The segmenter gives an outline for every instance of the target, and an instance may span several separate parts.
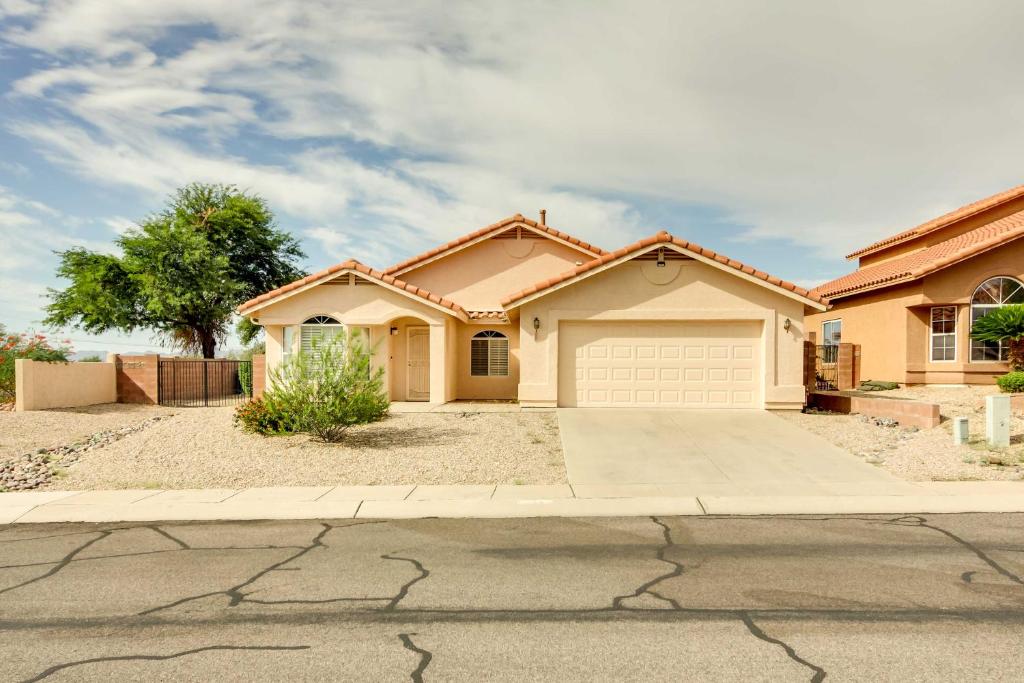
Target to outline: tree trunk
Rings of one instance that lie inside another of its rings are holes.
[[[203,357],[205,359],[211,359],[215,357],[216,341],[215,336],[204,330],[199,330],[199,333]]]
[[[1008,348],[1008,361],[1011,371],[1020,371],[1024,370],[1024,338],[1007,338]]]

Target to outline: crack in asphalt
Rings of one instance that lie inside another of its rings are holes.
[[[746,611],[740,611],[739,616],[749,632],[755,637],[765,642],[773,644],[782,648],[790,659],[798,663],[803,666],[812,670],[813,674],[810,680],[813,683],[819,683],[825,679],[827,675],[825,669],[810,662],[798,655],[792,646],[777,638],[770,636],[755,623],[750,613]]]
[[[682,609],[677,601],[671,598],[666,598],[652,588],[663,581],[682,575],[685,568],[682,563],[665,558],[667,551],[675,545],[671,535],[671,528],[655,516],[651,516],[651,521],[661,527],[664,541],[656,553],[656,559],[671,566],[671,570],[644,583],[635,589],[633,593],[614,597],[612,603],[612,609],[632,609],[622,605],[624,600],[636,598],[645,593],[657,599],[667,603],[674,609]]]
[[[997,562],[986,553],[974,544],[948,530],[931,523],[923,516],[915,515],[906,515],[889,520],[890,524],[905,526],[927,528],[942,534],[973,553],[980,559],[1002,576],[1019,585],[1024,586],[1024,579],[1007,569]],[[970,582],[969,578],[963,580]]]
[[[407,558],[385,554],[380,556],[383,559],[410,562],[421,574],[415,577],[401,586],[398,592],[392,597],[387,605],[382,609],[389,610],[395,610],[400,602],[407,596],[410,589],[413,585],[427,578],[431,574],[420,562],[412,558]]]
[[[411,680],[415,683],[423,683],[423,673],[429,665],[433,657],[432,653],[419,647],[412,641],[411,636],[419,634],[413,633],[400,633],[399,637],[405,649],[413,652],[419,655],[420,659],[417,667],[410,675]]]
[[[298,559],[315,549],[325,547],[323,540],[327,533],[335,529],[343,529],[370,524],[383,523],[377,520],[341,525],[331,525],[323,522],[319,523],[322,528],[309,544],[302,546],[298,546],[298,550],[290,556],[271,564],[252,575],[242,582],[225,590],[213,591],[184,598],[139,612],[136,616],[144,616],[210,597],[221,595],[229,598],[228,607],[234,607],[245,601],[260,602],[254,599],[250,599],[243,589],[253,584],[271,572],[277,570],[282,570],[285,565]],[[275,603],[266,600],[263,604],[285,604],[287,602]],[[335,602],[339,599],[329,599]]]
[[[25,679],[24,683],[34,683],[42,680],[60,671],[77,666],[105,662],[132,661],[165,661],[200,653],[215,651],[293,651],[310,649],[309,645],[295,646],[244,646],[217,645],[202,647],[178,652],[167,655],[129,655],[100,657],[74,661],[53,666],[30,678]]]
[[[96,543],[110,536],[114,531],[96,531],[98,535],[94,538],[90,539],[69,552],[64,557],[57,561],[51,569],[43,574],[15,585],[0,589],[0,595],[49,578],[57,574],[71,563],[77,555]]]

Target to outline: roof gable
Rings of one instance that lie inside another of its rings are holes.
[[[667,247],[685,254],[710,266],[724,270],[759,285],[771,288],[786,296],[796,299],[821,310],[826,310],[827,301],[821,296],[798,286],[691,242],[673,236],[663,231],[615,251],[604,255],[553,278],[535,284],[502,300],[502,305],[507,309],[514,308],[570,285],[661,247]]]
[[[908,242],[951,225],[959,221],[973,216],[1024,196],[1024,184],[971,203],[905,231],[896,234],[871,244],[846,256],[847,259],[853,259],[880,251],[896,245]]]
[[[535,234],[561,243],[578,251],[589,259],[606,254],[604,250],[551,227],[526,218],[520,214],[509,217],[430,250],[386,268],[383,273],[398,276],[417,268],[441,259],[485,240],[493,238],[517,227]]]
[[[816,287],[814,291],[826,297],[833,298],[847,296],[915,280],[995,248],[1024,236],[1024,209],[1017,212],[911,254],[875,265],[866,267]]]
[[[347,273],[357,276],[414,299],[424,304],[454,316],[465,322],[470,319],[468,313],[458,304],[414,285],[405,282],[383,272],[372,269],[354,260],[350,260],[335,265],[244,302],[237,309],[239,314],[250,315],[258,310]]]

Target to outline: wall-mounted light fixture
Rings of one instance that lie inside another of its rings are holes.
[[[534,317],[532,323],[533,321],[533,328],[535,331],[539,330],[540,326],[540,321],[539,317]]]
[[[390,326],[390,333],[393,337],[398,335],[398,327],[396,327],[392,326],[391,328]]]
[[[792,325],[792,323],[790,319],[786,318],[783,325],[785,331],[789,331]]]
[[[660,247],[658,250],[656,266],[659,268],[665,268],[666,264],[664,252],[664,248]]]

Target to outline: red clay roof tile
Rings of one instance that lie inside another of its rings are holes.
[[[907,230],[871,244],[850,254],[845,258],[850,259],[869,254],[879,250],[929,233],[947,226],[957,221],[971,216],[1017,198],[1024,196],[1024,185],[1020,185],[1010,189],[971,203]]]
[[[1024,236],[1024,209],[927,248],[887,262],[861,269],[816,287],[814,291],[826,297],[848,296],[863,291],[915,280],[923,276],[1010,241]]]
[[[818,294],[809,291],[792,283],[782,280],[693,243],[675,237],[665,231],[661,231],[655,235],[644,239],[610,253],[606,253],[595,259],[553,278],[535,284],[504,298],[501,303],[504,307],[514,306],[520,300],[578,276],[594,269],[657,243],[671,243],[690,251],[722,263],[730,267],[791,291],[805,298],[820,304],[827,304],[827,300]]]

